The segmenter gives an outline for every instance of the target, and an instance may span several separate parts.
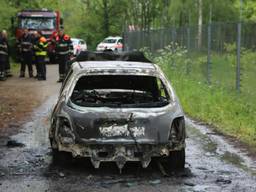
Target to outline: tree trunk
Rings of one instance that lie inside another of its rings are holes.
[[[103,0],[104,17],[103,25],[104,27],[104,31],[105,37],[109,36],[109,15],[108,10],[109,12],[108,7],[108,0]]]

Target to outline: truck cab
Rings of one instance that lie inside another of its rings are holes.
[[[30,33],[34,33],[32,32],[37,31],[40,32],[49,42],[53,38],[53,34],[57,33],[58,29],[59,30],[63,23],[63,21],[60,17],[60,15],[59,11],[54,11],[46,9],[41,9],[39,10],[23,10],[18,13],[17,13],[16,17],[12,17],[12,25],[15,31],[15,35],[16,39],[17,40],[21,38],[23,34],[25,29],[28,29]],[[51,44],[48,49],[48,51],[50,59],[55,57],[54,56],[54,46],[55,45]]]

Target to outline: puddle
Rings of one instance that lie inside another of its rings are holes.
[[[21,133],[18,134],[11,137],[11,139],[24,144],[26,148],[42,148],[42,146],[49,146],[48,133],[49,123],[48,119],[54,104],[55,104],[57,98],[57,94],[47,99],[47,101],[40,106],[42,107],[40,107],[33,112],[33,117],[32,121],[28,122],[27,123],[23,125]]]
[[[189,137],[193,137],[193,140],[196,140],[202,144],[202,149],[206,152],[205,155],[207,156],[216,155],[221,160],[234,165],[239,168],[241,168],[245,171],[250,171],[252,175],[256,175],[256,163],[243,152],[235,147],[231,144],[227,142],[223,136],[216,134],[211,130],[204,125],[198,124],[192,120],[188,118],[186,118],[186,124]]]

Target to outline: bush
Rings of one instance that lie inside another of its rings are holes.
[[[241,63],[243,70],[242,93],[238,94],[235,89],[235,66],[236,57],[231,50],[232,46],[228,48],[229,50],[224,55],[212,54],[212,64],[211,75],[212,84],[208,86],[206,77],[207,56],[198,54],[189,55],[184,47],[170,45],[164,49],[159,51],[154,55],[145,49],[147,55],[153,58],[154,62],[160,66],[171,81],[179,97],[185,112],[193,118],[201,120],[214,126],[219,132],[235,137],[244,142],[250,145],[256,146],[256,102],[255,97],[256,90],[253,88],[256,82],[254,77],[256,73],[256,54],[250,50],[243,50],[242,54]]]

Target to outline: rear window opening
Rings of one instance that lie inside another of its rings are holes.
[[[123,75],[96,75],[94,76],[82,76],[77,82],[70,99],[72,103],[80,106],[91,107],[155,107],[166,106],[169,102],[169,96],[164,85],[161,80],[156,77],[150,76]]]

